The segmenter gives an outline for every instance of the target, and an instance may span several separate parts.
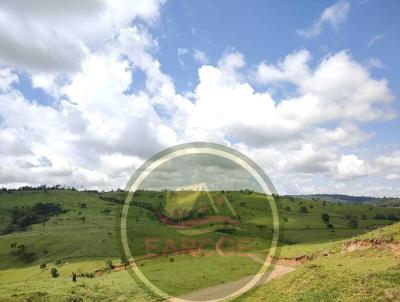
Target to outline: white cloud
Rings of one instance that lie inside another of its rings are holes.
[[[0,69],[0,92],[6,92],[10,90],[12,86],[12,84],[18,82],[19,80],[18,76],[15,74],[9,69]]]
[[[365,176],[373,174],[375,170],[363,160],[358,158],[356,155],[352,154],[348,155],[342,155],[340,160],[337,164],[337,170],[339,179],[340,178],[347,178]]]
[[[371,133],[365,133],[360,130],[356,125],[350,124],[345,124],[337,127],[333,129],[321,128],[317,127],[312,133],[305,135],[306,139],[312,141],[316,144],[322,145],[326,145],[333,144],[339,146],[353,146],[368,140],[374,135]]]
[[[394,151],[390,154],[388,155],[384,155],[380,156],[377,158],[377,162],[382,165],[388,167],[400,167],[400,151],[398,150],[399,151]]]
[[[400,179],[400,175],[396,174],[388,174],[386,177],[387,180],[395,180]]]
[[[184,62],[182,57],[190,52],[189,51],[187,48],[178,48],[177,51],[177,55],[179,64],[182,66],[184,66]]]
[[[216,65],[210,66],[206,54],[198,51],[195,59],[202,65],[198,71],[199,79],[193,90],[184,95],[177,93],[172,78],[161,70],[161,64],[155,56],[159,44],[145,26],[137,23],[135,17],[152,21],[158,14],[158,10],[146,9],[135,13],[116,7],[104,13],[104,7],[95,5],[118,6],[119,2],[84,2],[92,10],[87,22],[109,15],[113,21],[97,29],[86,29],[82,32],[92,32],[93,38],[75,34],[76,27],[67,28],[58,21],[54,21],[55,30],[68,33],[62,43],[52,39],[55,51],[65,66],[60,66],[44,59],[48,50],[39,48],[34,40],[31,48],[24,46],[21,51],[31,50],[36,57],[20,52],[7,62],[10,68],[0,69],[0,185],[15,186],[23,184],[57,183],[96,188],[122,187],[130,175],[146,158],[168,146],[183,142],[199,140],[219,142],[233,147],[249,155],[277,180],[280,190],[288,193],[333,190],[349,190],[348,184],[352,177],[368,175],[398,175],[394,153],[369,162],[362,153],[346,155],[344,147],[355,146],[369,139],[374,134],[361,131],[363,123],[394,117],[390,103],[393,97],[386,80],[373,78],[368,71],[368,65],[357,62],[346,50],[331,54],[313,65],[311,54],[306,50],[295,51],[275,64],[261,62],[255,71],[247,67],[244,55],[234,50],[226,51]],[[33,31],[33,36],[44,42],[51,23],[50,14],[56,12],[63,22],[76,21],[75,6],[79,2],[71,2],[66,12],[47,1],[43,8],[23,11],[27,16],[27,22],[39,22],[36,14],[43,14],[44,33]],[[27,99],[16,87],[20,67],[30,74],[33,87],[43,88],[55,101],[48,106]],[[79,49],[71,49],[74,59],[57,52],[68,44],[76,42]],[[133,89],[138,69],[145,74],[145,85]],[[0,4],[0,13],[14,11],[17,4]],[[333,11],[324,15],[324,23],[333,24]],[[182,56],[196,53],[182,48],[177,52]],[[290,95],[269,92],[288,89]],[[10,36],[2,37],[0,29],[0,43],[5,43]],[[19,39],[28,33],[18,33],[15,37]],[[0,60],[5,58],[4,51],[0,53]],[[377,184],[374,192],[381,190]],[[159,2],[151,2],[157,8]],[[106,27],[105,33],[97,33]],[[44,62],[36,58],[42,55]]]
[[[289,55],[275,66],[262,63],[256,68],[255,79],[262,84],[290,83],[296,85],[298,91],[302,96],[294,99],[284,100],[280,106],[287,114],[312,123],[333,120],[365,121],[377,119],[392,119],[395,113],[385,104],[392,101],[393,97],[385,79],[377,80],[371,78],[367,69],[353,59],[347,52],[343,51],[326,56],[312,71],[309,66],[310,54],[306,51],[302,50]]]
[[[384,69],[385,67],[385,66],[379,58],[371,58],[366,61],[366,67],[369,69],[375,68],[378,69]]]
[[[104,33],[109,40],[105,47],[98,49],[88,47],[83,57],[76,55],[73,60],[77,67],[75,72],[57,66],[47,69],[50,59],[43,64],[40,60],[34,59],[35,67],[24,65],[24,59],[30,60],[30,56],[21,54],[24,58],[16,62],[7,59],[8,65],[27,68],[32,76],[32,86],[41,88],[54,98],[55,103],[50,107],[27,100],[20,92],[12,87],[12,83],[18,81],[18,76],[9,69],[2,69],[0,73],[0,116],[1,124],[0,133],[2,160],[0,167],[2,175],[0,182],[9,186],[15,186],[23,184],[64,183],[87,187],[118,187],[124,184],[129,175],[142,160],[156,151],[177,143],[175,131],[161,120],[153,106],[164,95],[175,95],[174,87],[168,76],[161,72],[159,63],[152,56],[150,51],[157,47],[157,43],[147,31],[145,27],[131,24],[132,19],[139,17],[151,20],[158,14],[156,2],[139,3],[129,12],[124,11],[127,7],[118,7],[119,2],[101,4],[109,6],[106,13],[100,9],[89,13],[100,16],[105,13],[111,20],[105,20],[114,26]],[[146,87],[136,94],[129,92],[134,79],[132,72],[139,67],[146,73]],[[48,15],[58,9],[53,2],[43,6],[43,12],[35,9],[26,12],[28,20],[41,20],[36,14]],[[72,2],[58,12],[61,20],[70,20],[71,16],[79,6],[77,2]],[[2,13],[18,8],[11,5],[2,8]],[[38,55],[46,56],[45,51],[30,49]],[[66,47],[53,40],[56,53],[58,47]],[[45,26],[50,21],[44,18],[40,26]],[[65,30],[74,30],[74,21],[70,28],[65,24]],[[68,43],[72,41],[67,34],[63,42]],[[0,44],[8,40],[0,35]],[[34,36],[41,40],[41,33],[34,33]],[[58,57],[67,62],[70,58]],[[85,43],[89,41],[77,35]],[[63,26],[54,21],[54,26]],[[87,28],[86,22],[79,25]],[[95,18],[89,14],[88,19]],[[100,1],[93,4],[100,5]]]
[[[383,39],[384,37],[384,35],[377,35],[373,36],[369,41],[368,44],[368,48],[369,48],[376,44],[378,41]]]
[[[103,45],[117,32],[122,28],[128,26],[136,18],[151,21],[158,16],[160,1],[155,0],[145,1],[133,1],[127,0],[109,1],[86,0],[88,1],[70,0],[67,4],[62,0],[46,1],[37,0],[33,1],[23,0],[21,1],[2,1],[0,5],[0,63],[14,66],[31,71],[57,72],[62,71],[74,71],[79,69],[81,60],[93,50]]]
[[[324,10],[319,18],[315,21],[311,27],[307,29],[297,30],[297,33],[302,36],[309,38],[319,35],[322,31],[325,25],[330,25],[333,29],[338,29],[340,25],[346,21],[350,8],[350,2],[341,0],[329,7]]]
[[[226,53],[220,61],[217,67],[203,65],[199,70],[199,83],[192,97],[193,103],[188,106],[190,112],[185,112],[185,121],[186,137],[206,138],[208,132],[210,137],[222,139],[232,138],[253,146],[267,145],[275,142],[309,138],[316,141],[341,145],[353,145],[369,138],[371,134],[363,134],[356,124],[371,120],[392,118],[392,113],[388,104],[393,98],[385,80],[376,80],[371,78],[366,69],[356,62],[345,52],[340,52],[327,57],[313,69],[308,66],[310,56],[307,51],[299,51],[288,56],[276,66],[263,63],[258,67],[256,77],[259,82],[272,85],[278,82],[289,82],[297,87],[297,95],[287,99],[277,100],[269,93],[256,92],[246,80],[241,70],[245,65],[243,56],[236,52]],[[320,124],[334,122],[343,124],[333,130],[314,127]],[[259,72],[262,65],[271,71]]]
[[[205,52],[202,51],[197,49],[194,49],[193,52],[193,59],[200,64],[204,65],[209,63],[209,59]]]

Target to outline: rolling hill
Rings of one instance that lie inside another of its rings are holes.
[[[368,204],[385,207],[400,207],[400,198],[394,197],[381,197],[383,198],[378,197],[358,196],[354,196],[338,194],[312,194],[308,195],[294,195],[294,197],[302,198],[310,200],[324,200],[330,202],[335,202],[361,204]]]
[[[120,215],[125,192],[98,192],[54,189],[50,190],[8,190],[0,193],[0,295],[1,301],[131,301],[156,301],[157,299],[138,285],[125,270],[116,270],[109,267],[110,260],[114,266],[121,262],[118,241]],[[394,224],[400,217],[400,209],[381,207],[367,204],[335,203],[287,196],[277,198],[281,219],[281,227],[278,245],[280,249],[278,257],[292,258],[328,249],[333,255],[299,267],[293,272],[282,278],[265,285],[267,289],[280,290],[290,285],[290,293],[286,293],[281,297],[276,297],[276,301],[297,301],[289,295],[303,291],[303,300],[316,301],[334,289],[310,281],[325,278],[329,281],[347,269],[351,271],[368,259],[372,259],[363,272],[370,268],[374,270],[378,262],[377,257],[367,250],[344,257],[338,251],[344,242],[359,236],[379,236],[380,230],[386,235],[392,229],[393,240],[397,240],[398,224]],[[140,264],[144,274],[174,295],[181,295],[195,290],[229,282],[254,274],[260,266],[251,259],[242,257],[222,258],[215,254],[208,257],[194,258],[187,254],[177,254],[173,252],[155,258],[142,260]],[[265,196],[252,192],[234,192],[210,192],[216,200],[226,195],[239,216],[240,228],[228,232],[217,230],[210,235],[200,232],[193,238],[219,238],[223,235],[233,239],[243,235],[251,235],[254,239],[251,252],[261,256],[268,251],[271,235],[272,211],[265,202]],[[160,191],[143,191],[136,195],[129,213],[130,229],[129,239],[136,244],[133,249],[137,256],[146,254],[146,247],[140,243],[146,236],[175,239],[182,238],[177,231],[165,225],[157,215],[162,204]],[[376,271],[378,278],[387,278],[383,274],[387,272],[388,279],[392,278],[393,262],[390,255],[380,254],[387,265]],[[245,297],[249,301],[261,301],[265,293],[263,287]],[[77,285],[71,282],[71,272],[77,272],[79,276]],[[383,290],[392,283],[383,286],[377,285],[376,292]],[[200,230],[210,225],[195,226],[192,230]],[[51,268],[57,269],[57,278],[51,275]],[[299,288],[295,288],[293,276],[297,276]],[[24,227],[10,229],[10,225]],[[320,294],[311,295],[312,289]],[[341,266],[333,267],[337,261]],[[338,301],[339,295],[332,297]]]

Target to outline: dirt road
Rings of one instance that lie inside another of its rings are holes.
[[[170,301],[174,302],[178,302],[180,298],[191,301],[204,301],[216,299],[224,297],[243,287],[245,285],[255,276],[248,276],[241,279],[223,284],[218,285],[195,291],[184,295],[170,300]],[[291,267],[279,265],[275,265],[274,270],[270,274],[265,280],[261,280],[257,285],[261,285],[262,284],[291,272],[296,268]]]

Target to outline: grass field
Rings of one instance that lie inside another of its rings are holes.
[[[38,202],[59,204],[65,212],[50,217],[47,221],[29,226],[26,231],[20,231],[0,236],[0,301],[156,301],[154,297],[133,280],[127,271],[108,272],[91,278],[79,278],[76,284],[71,283],[71,272],[90,273],[106,267],[106,260],[110,258],[115,265],[120,263],[120,251],[118,247],[119,219],[125,194],[121,192],[96,193],[65,190],[17,191],[0,193],[0,230],[5,230],[12,220],[13,207],[32,207]],[[280,207],[281,227],[279,242],[280,252],[279,257],[295,257],[314,253],[318,251],[331,251],[331,256],[316,259],[299,267],[295,271],[239,298],[248,301],[261,301],[274,292],[271,301],[365,301],[362,297],[371,297],[370,302],[385,298],[385,289],[398,288],[399,261],[386,250],[365,250],[347,254],[340,254],[342,243],[356,236],[365,239],[378,237],[393,241],[400,240],[398,224],[379,229],[395,221],[388,219],[389,215],[400,217],[400,209],[360,204],[339,203],[280,196],[276,201]],[[236,255],[221,258],[217,255],[194,257],[169,251],[164,256],[141,261],[141,271],[153,282],[170,294],[179,295],[198,289],[235,280],[256,273],[261,266],[249,258]],[[235,210],[240,227],[232,232],[219,232],[214,225],[206,224],[189,229],[197,242],[203,238],[210,238],[216,241],[222,237],[231,238],[234,242],[242,237],[252,237],[247,251],[265,256],[272,238],[272,213],[264,195],[248,192],[224,192]],[[128,214],[128,237],[133,254],[139,258],[146,255],[145,238],[160,238],[158,253],[165,247],[165,239],[176,240],[177,245],[184,235],[160,222],[156,215],[163,202],[160,192],[142,192],[135,197]],[[25,261],[11,254],[21,244],[26,251],[34,254],[33,260]],[[56,267],[60,275],[54,279],[49,272],[52,267]],[[221,214],[230,213],[229,209],[221,202]],[[330,227],[321,218],[322,214],[328,214]],[[221,192],[212,192],[212,196],[221,200]],[[368,280],[374,280],[374,285],[364,284]],[[40,270],[41,263],[46,263],[46,269]],[[205,209],[201,203],[194,208]],[[212,232],[201,232],[209,227]],[[206,195],[203,200],[206,204]]]
[[[287,251],[286,255],[297,256],[325,250],[331,252],[329,256],[317,258],[299,267],[293,272],[248,293],[237,300],[250,302],[257,301],[262,301],[262,297],[268,296],[268,301],[379,301],[400,301],[400,254],[395,254],[389,247],[391,243],[400,244],[400,223],[396,224],[353,238],[353,241],[360,240],[368,240],[386,242],[380,248],[372,246],[368,248],[351,252],[342,252],[343,241],[312,245],[301,245]]]

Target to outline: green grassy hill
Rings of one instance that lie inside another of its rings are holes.
[[[295,271],[278,279],[272,281],[248,293],[238,301],[346,301],[400,301],[400,222],[396,224],[382,228],[348,240],[316,245],[300,245],[285,254],[293,257],[297,257],[307,254],[314,255],[321,251],[328,251],[330,255],[316,257],[312,260],[297,267]]]
[[[39,203],[52,203],[61,206],[62,212],[49,216],[37,223],[27,226],[25,231],[17,231],[0,236],[0,301],[131,301],[132,297],[137,301],[154,301],[153,297],[135,283],[126,271],[113,272],[92,278],[80,277],[78,284],[71,284],[70,272],[91,273],[105,267],[108,258],[118,265],[120,256],[116,236],[119,231],[119,219],[125,194],[121,192],[100,193],[65,190],[36,190],[32,191],[8,191],[0,193],[0,231],[5,231],[12,221],[16,208],[24,213]],[[400,209],[385,208],[362,204],[342,204],[291,197],[277,197],[281,218],[281,229],[279,243],[281,250],[280,257],[290,257],[310,253],[317,250],[338,249],[338,244],[355,236],[366,236],[379,227],[391,224],[400,216]],[[142,271],[172,294],[181,294],[202,288],[231,281],[255,273],[259,267],[247,258],[222,258],[214,256],[196,259],[187,255],[174,256],[167,255],[143,263]],[[270,242],[272,213],[262,194],[247,192],[223,193],[235,209],[241,227],[236,231],[227,233],[213,232],[211,236],[227,236],[234,238],[250,234],[255,240],[251,247],[254,253],[264,254]],[[147,236],[156,236],[168,238],[182,238],[174,229],[167,228],[159,221],[157,214],[163,202],[160,192],[143,191],[135,196],[129,214],[129,240],[135,243],[134,249],[137,256],[146,253],[142,240]],[[339,268],[351,267],[359,263],[351,257],[337,254],[333,261],[344,261]],[[24,252],[33,254],[32,258],[26,259],[19,257],[16,251],[23,245]],[[315,268],[309,268],[297,268],[293,274],[311,274]],[[53,279],[49,270],[54,267],[60,275]],[[213,197],[220,199],[222,192],[212,192]],[[322,221],[322,214],[328,214],[329,221]],[[314,302],[319,299],[303,294]],[[388,266],[383,266],[384,270],[389,269],[392,262],[388,261]],[[211,225],[202,225],[194,228],[202,229]],[[41,263],[46,263],[46,269],[39,268]],[[209,236],[199,232],[198,238]],[[335,270],[336,277],[341,274],[341,270]],[[398,225],[392,225],[395,234]],[[222,213],[226,206],[221,202]],[[221,268],[213,275],[216,266]],[[276,289],[282,289],[278,283]]]
[[[52,217],[46,222],[30,226],[26,232],[14,232],[0,237],[0,268],[6,268],[29,265],[10,255],[12,244],[24,245],[26,250],[35,254],[33,264],[45,261],[68,261],[80,259],[91,259],[111,257],[118,257],[115,238],[115,218],[120,209],[120,205],[102,200],[98,194],[94,193],[58,190],[50,190],[46,192],[40,191],[15,191],[11,193],[0,193],[0,231],[4,230],[11,221],[12,210],[16,207],[31,207],[40,202],[47,203],[52,202],[58,204],[68,212]]]
[[[332,202],[340,203],[367,204],[386,207],[400,207],[400,198],[394,197],[381,197],[383,198],[378,197],[358,196],[353,196],[338,194],[311,194],[309,195],[300,195],[295,197],[307,199],[312,200],[318,200]]]

